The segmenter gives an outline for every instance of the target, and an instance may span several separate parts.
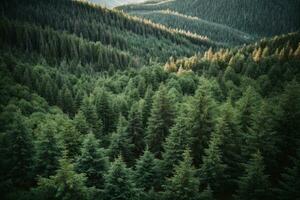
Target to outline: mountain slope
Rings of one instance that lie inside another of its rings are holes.
[[[127,4],[140,3],[146,1],[144,0],[87,0],[90,2],[104,6],[110,8]]]
[[[164,0],[158,1],[151,1],[136,5],[131,5],[118,7],[126,12],[134,14],[139,12],[139,16],[144,16],[151,19],[155,22],[160,22],[174,28],[182,28],[181,24],[173,24],[167,20],[166,16],[161,14],[153,13],[150,15],[142,13],[146,11],[156,11],[170,10],[181,14],[200,18],[207,21],[229,26],[230,27],[253,35],[262,37],[275,35],[295,31],[300,28],[300,15],[298,11],[300,10],[300,1],[289,0],[285,1],[276,0],[272,1],[254,0],[255,1],[241,0],[213,0],[209,1],[203,0],[187,0],[183,1],[177,0],[168,1]],[[195,30],[193,28],[189,28],[187,24],[187,29]],[[197,33],[201,33],[200,27]]]
[[[83,49],[80,46],[88,46],[92,43],[99,46],[103,46],[110,51],[121,51],[129,56],[132,62],[127,63],[132,66],[142,65],[150,62],[163,62],[169,57],[173,55],[179,56],[185,56],[192,55],[199,51],[203,51],[211,46],[216,46],[213,42],[209,41],[201,36],[189,34],[169,29],[161,25],[155,24],[125,15],[119,12],[81,2],[66,0],[58,1],[60,0],[46,1],[27,0],[21,2],[13,0],[11,1],[5,1],[1,6],[2,16],[17,23],[28,24],[25,28],[33,25],[42,31],[50,29],[59,33],[63,33],[70,38],[77,37],[77,48],[72,48],[76,55]],[[101,56],[117,69],[120,61],[112,62],[114,60],[124,60],[119,58],[113,59],[103,53]],[[88,60],[89,56],[83,56],[85,61],[94,63],[97,59]],[[56,50],[61,44],[52,41],[48,42],[57,46],[54,51],[61,52]],[[109,65],[101,64],[104,68],[108,69]],[[87,47],[85,51],[91,51],[91,47]]]

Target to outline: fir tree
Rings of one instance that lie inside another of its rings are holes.
[[[138,199],[138,194],[139,190],[136,188],[135,184],[132,179],[132,172],[129,168],[125,168],[127,167],[123,161],[121,156],[119,156],[111,165],[109,169],[107,174],[105,176],[105,187],[104,189],[105,199],[109,200],[114,199],[119,200]]]
[[[80,109],[79,111],[75,116],[73,121],[75,126],[76,130],[82,135],[88,134],[91,130],[89,126],[90,126],[87,121],[82,111]]]
[[[57,136],[58,136],[58,132],[56,126],[56,124],[52,121],[51,121],[40,125],[37,130],[37,139],[35,143],[35,173],[41,176],[45,177],[49,177],[49,176],[54,174],[59,165],[58,161],[61,155],[62,148],[59,144]]]
[[[62,200],[60,199],[69,200],[83,200],[88,199],[92,196],[95,191],[91,188],[86,187],[85,182],[86,184],[86,178],[84,174],[77,174],[74,169],[74,165],[64,156],[59,162],[59,168],[54,176],[50,176],[49,178],[40,178],[38,183],[38,187],[34,190],[36,194],[38,199],[56,200]]]
[[[200,165],[202,161],[202,157],[204,153],[204,148],[205,150],[208,146],[210,136],[214,129],[214,126],[212,118],[212,102],[211,98],[207,95],[206,96],[204,92],[201,88],[197,90],[194,101],[192,105],[191,114],[191,136],[193,141],[192,142],[192,153],[194,160],[195,166],[199,166]]]
[[[77,159],[76,165],[75,165],[78,172],[86,174],[87,178],[87,185],[90,186],[94,186],[98,188],[103,188],[104,184],[104,175],[106,172],[108,168],[108,158],[106,157],[104,149],[100,147],[99,142],[91,132],[90,134],[86,135],[81,148],[80,153]]]
[[[143,155],[137,160],[135,167],[134,176],[134,180],[137,185],[142,189],[145,191],[149,191],[154,188],[158,188],[159,175],[158,160],[156,160],[153,154],[146,148]]]
[[[174,200],[172,199],[181,200],[194,200],[199,199],[199,180],[196,176],[196,170],[193,166],[192,163],[192,159],[190,155],[189,150],[186,150],[183,155],[183,160],[179,164],[175,166],[175,171],[174,176],[173,176],[167,180],[165,187],[165,199],[167,199]]]
[[[146,141],[149,146],[150,151],[154,153],[156,157],[161,157],[162,147],[163,144],[167,135],[169,135],[169,128],[172,126],[173,122],[173,112],[172,107],[170,103],[165,86],[161,85],[155,95],[153,101],[153,103],[151,111],[151,116],[149,117],[147,134],[146,139]]]
[[[236,199],[247,200],[252,200],[269,199],[270,197],[270,185],[268,180],[268,176],[264,173],[265,168],[263,160],[263,158],[260,153],[261,152],[256,152],[252,157],[248,164],[246,164],[245,174],[239,179],[238,184],[239,190],[238,188],[237,194],[235,197]]]

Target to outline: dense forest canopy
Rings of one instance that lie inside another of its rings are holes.
[[[253,38],[271,36],[296,31],[300,29],[300,1],[296,0],[273,0],[269,1],[261,0],[208,0],[171,0],[158,0],[156,1],[150,1],[140,4],[122,6],[118,8],[133,15],[141,16],[152,21],[163,24],[170,27],[187,30],[202,35],[206,35],[217,40],[234,44],[240,43],[241,44],[249,42]],[[241,31],[240,36],[235,34],[237,30]],[[227,39],[224,39],[224,34],[227,34]]]
[[[245,45],[228,48],[203,36],[190,34],[111,10],[81,1],[61,0],[5,0],[0,5],[1,16],[0,24],[0,195],[3,200],[113,200],[262,200],[300,200],[300,32],[294,32],[264,39]],[[223,37],[227,39],[225,27]]]

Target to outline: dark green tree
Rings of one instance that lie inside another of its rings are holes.
[[[88,134],[91,130],[90,126],[87,121],[84,114],[80,109],[77,114],[75,116],[73,121],[75,126],[76,130],[80,132],[81,136],[82,135]]]
[[[54,174],[57,169],[59,165],[59,159],[62,154],[62,148],[59,143],[58,140],[58,131],[56,126],[57,126],[54,121],[48,121],[40,124],[36,131],[37,138],[35,144],[35,161],[34,159],[35,166],[34,164],[35,174],[36,174],[40,176],[47,177]]]
[[[240,178],[238,182],[238,186],[239,188],[236,195],[235,194],[235,199],[248,200],[253,200],[270,199],[270,184],[267,176],[264,171],[265,169],[263,158],[260,153],[261,152],[258,152],[254,154],[253,153],[252,157],[245,167],[245,174],[241,177]]]
[[[163,85],[161,85],[155,95],[153,99],[153,103],[151,111],[151,114],[148,120],[148,127],[147,131],[146,142],[149,146],[150,151],[154,153],[156,157],[161,157],[161,154],[163,146],[165,139],[169,134],[169,128],[171,127],[173,123],[173,119],[174,115],[172,106],[171,105],[169,97],[168,98],[166,87]]]
[[[47,178],[40,178],[36,189],[34,189],[34,193],[37,195],[37,199],[56,200],[62,200],[60,199],[69,200],[86,200],[91,198],[95,192],[95,189],[89,188],[85,185],[87,179],[84,174],[79,174],[75,172],[74,165],[64,156],[59,162],[59,168],[56,172],[56,174]]]
[[[98,188],[103,188],[104,186],[104,175],[108,169],[108,158],[105,154],[105,149],[101,148],[99,142],[92,133],[86,135],[81,148],[80,153],[75,164],[76,170],[81,173],[85,174],[87,178],[87,185],[91,187],[92,186],[94,186]]]
[[[105,199],[109,200],[114,199],[119,200],[138,199],[139,194],[138,196],[139,191],[136,187],[136,186],[132,179],[132,173],[131,169],[126,167],[125,163],[123,161],[121,156],[119,156],[111,165],[109,169],[107,174],[105,176],[105,187],[104,189]]]
[[[190,155],[189,150],[186,150],[183,155],[183,159],[179,164],[175,166],[175,171],[174,176],[173,176],[167,180],[165,187],[165,191],[164,193],[165,199],[170,200],[176,199],[177,200],[195,200],[199,199],[199,178],[197,178],[197,172],[193,165],[192,164],[192,159]]]
[[[211,133],[214,131],[213,115],[212,110],[212,100],[209,96],[205,94],[205,91],[201,88],[196,91],[196,94],[192,105],[191,114],[191,131],[192,145],[191,149],[192,151],[192,155],[194,159],[195,166],[199,166],[202,162],[202,156],[204,155],[204,151],[208,146],[209,141]]]

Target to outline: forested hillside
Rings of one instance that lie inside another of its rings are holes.
[[[98,68],[109,67],[108,62],[112,65],[110,69],[122,62],[120,66],[134,66],[146,64],[150,62],[165,62],[167,58],[173,55],[182,56],[192,55],[196,52],[200,52],[215,44],[203,37],[173,30],[168,29],[160,25],[127,16],[121,13],[79,2],[65,0],[61,1],[56,0],[50,1],[46,1],[28,0],[24,1],[10,0],[1,4],[3,16],[1,25],[5,31],[3,33],[3,41],[12,43],[19,40],[25,44],[21,47],[31,51],[33,50],[40,54],[39,50],[47,51],[48,49],[58,54],[59,58],[69,59],[69,57],[75,58],[83,56],[79,61],[97,64]],[[19,28],[11,28],[16,33],[11,33],[9,27],[4,27],[8,19],[13,26],[19,26],[21,24]],[[58,58],[55,55],[51,58]],[[38,37],[33,37],[35,33]],[[49,40],[48,37],[54,37]],[[100,64],[97,60],[101,60]]]
[[[120,9],[134,15],[142,16],[155,22],[161,23],[167,26],[191,31],[192,32],[208,36],[217,40],[219,34],[219,40],[223,40],[222,29],[218,29],[215,23],[227,26],[234,29],[232,35],[228,37],[227,41],[231,43],[242,39],[234,35],[235,29],[251,35],[254,37],[259,37],[272,36],[295,31],[300,29],[300,15],[298,11],[300,10],[300,1],[296,0],[288,0],[284,1],[276,0],[269,1],[261,0],[255,0],[251,1],[245,0],[183,0],[176,0],[172,1],[166,0],[158,0],[156,1],[149,1],[141,4],[118,7]],[[202,20],[213,23],[208,27]],[[189,17],[191,23],[184,23],[187,21],[186,17]],[[247,40],[243,40],[239,42],[247,42]],[[193,21],[189,16],[194,17]]]
[[[97,4],[110,8],[127,4],[140,3],[146,1],[144,0],[87,0],[93,3]]]
[[[300,33],[296,32],[262,40],[252,44],[231,48],[223,48],[198,36],[182,33],[110,10],[81,2],[66,0],[26,0],[20,1],[8,0],[1,4],[0,37],[0,187],[1,199],[8,200],[174,200],[284,200],[300,199],[300,49]]]

